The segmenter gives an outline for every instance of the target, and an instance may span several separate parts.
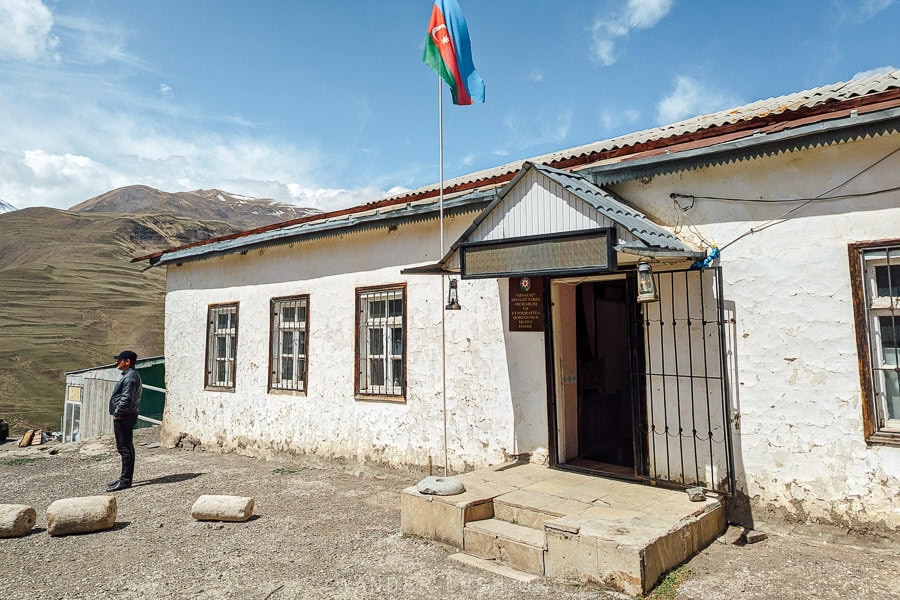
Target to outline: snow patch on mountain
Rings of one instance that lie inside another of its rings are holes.
[[[18,210],[14,206],[0,199],[0,213],[12,212],[13,211]]]

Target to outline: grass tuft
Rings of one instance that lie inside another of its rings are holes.
[[[655,588],[651,591],[649,595],[640,597],[648,600],[675,600],[678,587],[690,577],[691,573],[690,569],[683,565],[668,572]]]

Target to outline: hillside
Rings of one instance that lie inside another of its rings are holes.
[[[87,200],[70,208],[71,211],[95,213],[164,214],[187,217],[202,221],[208,220],[223,221],[243,230],[317,214],[319,210],[280,203],[273,200],[253,198],[229,193],[214,189],[171,193],[140,185],[135,185],[116,189]]]
[[[0,417],[10,421],[13,430],[20,431],[27,426],[40,426],[52,431],[59,430],[62,415],[65,371],[109,363],[114,354],[124,348],[134,349],[141,357],[163,354],[163,317],[165,273],[161,268],[142,272],[143,265],[129,263],[133,257],[201,239],[232,233],[243,228],[218,221],[161,215],[133,215],[65,211],[46,208],[29,208],[0,214],[0,357]]]

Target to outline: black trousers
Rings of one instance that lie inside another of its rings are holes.
[[[138,417],[137,413],[133,413],[124,415],[118,419],[114,419],[113,424],[116,443],[116,450],[121,456],[122,465],[120,481],[130,484],[132,482],[135,460],[135,449],[133,443],[133,430]]]

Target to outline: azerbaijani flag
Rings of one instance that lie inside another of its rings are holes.
[[[457,0],[436,0],[431,15],[423,60],[450,86],[454,105],[469,105],[475,102],[484,102],[485,88],[484,81],[475,69],[472,58],[469,35],[467,25]]]

